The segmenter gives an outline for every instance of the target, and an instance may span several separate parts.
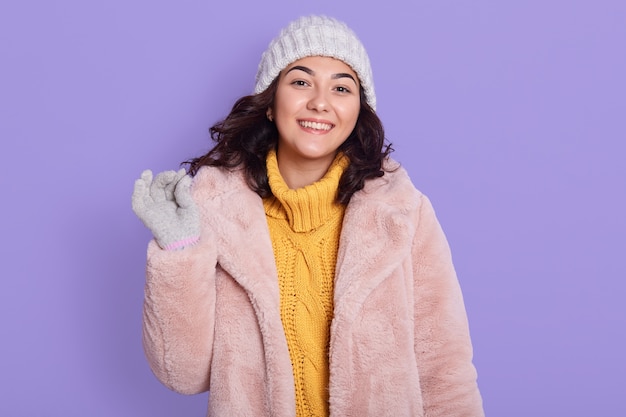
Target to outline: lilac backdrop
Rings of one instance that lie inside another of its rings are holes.
[[[235,99],[251,91],[258,58],[269,41],[288,20],[309,12],[332,14],[349,23],[363,39],[373,61],[380,114],[396,152],[418,186],[431,197],[452,246],[470,320],[482,393],[488,416],[626,416],[625,298],[626,172],[624,160],[626,132],[626,2],[621,0],[425,1],[384,0],[365,7],[362,0],[305,2],[281,1],[108,0],[4,1],[0,6],[0,81],[1,193],[0,416],[204,416],[207,394],[187,397],[168,391],[154,379],[143,357],[140,336],[145,247],[150,235],[130,210],[132,183],[144,168],[175,169],[179,162],[208,149],[207,127],[226,114]]]

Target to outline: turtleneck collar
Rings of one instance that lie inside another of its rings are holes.
[[[293,231],[298,232],[306,232],[316,229],[334,216],[343,214],[345,207],[335,202],[339,181],[343,173],[349,164],[349,159],[341,153],[337,155],[323,178],[313,184],[297,189],[289,189],[280,173],[275,150],[269,150],[266,160],[269,185],[274,195],[263,200],[267,216],[278,218],[285,218]]]

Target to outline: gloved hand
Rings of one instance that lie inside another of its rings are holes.
[[[200,234],[200,222],[198,209],[191,196],[190,188],[191,184],[191,177],[186,174],[185,169],[177,171],[167,171],[157,174],[155,178],[150,170],[145,170],[135,182],[132,198],[132,206],[133,210],[147,228],[151,230],[159,246],[166,250],[176,250],[193,244],[198,241]]]

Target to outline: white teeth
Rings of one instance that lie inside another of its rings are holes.
[[[299,124],[304,127],[313,129],[318,130],[330,130],[333,126],[330,124],[316,122],[306,121],[300,121]]]

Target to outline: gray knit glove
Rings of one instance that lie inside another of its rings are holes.
[[[177,171],[167,171],[157,174],[155,178],[150,170],[146,170],[142,173],[141,178],[136,180],[132,197],[132,209],[148,229],[150,229],[160,247],[166,250],[173,250],[192,245],[199,240],[200,228],[199,211],[191,196],[190,188],[191,184],[191,177],[185,174],[185,169]]]

